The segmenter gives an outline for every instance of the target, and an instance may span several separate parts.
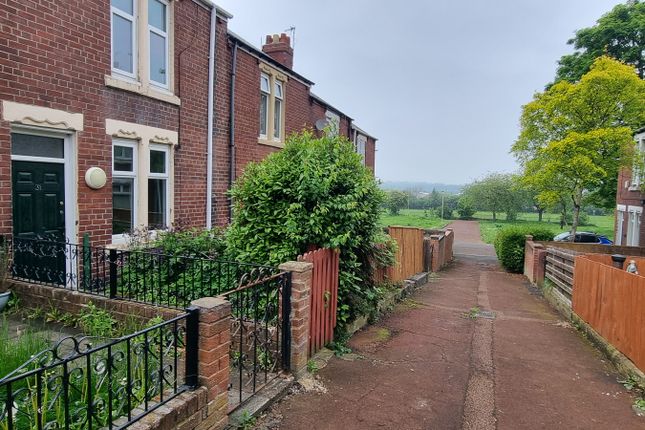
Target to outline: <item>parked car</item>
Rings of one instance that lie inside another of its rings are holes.
[[[613,242],[606,237],[606,236],[590,232],[576,232],[575,241],[573,242],[584,243],[588,243],[608,245],[613,245]],[[570,241],[571,233],[569,232],[564,232],[555,236],[553,240],[556,241],[564,241],[562,242]]]

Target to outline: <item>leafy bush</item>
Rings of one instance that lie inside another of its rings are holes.
[[[457,210],[460,219],[472,219],[473,215],[474,215],[475,211],[474,207],[469,202],[464,199],[460,199],[458,203]]]
[[[391,215],[398,215],[399,211],[405,207],[408,203],[409,199],[409,195],[407,193],[400,191],[390,191],[387,195],[385,202],[385,204]]]
[[[535,241],[551,240],[553,236],[552,231],[546,229],[517,226],[510,226],[499,231],[495,239],[494,244],[497,256],[502,266],[511,272],[520,273],[523,271],[524,261],[524,255],[526,235],[533,235]]]
[[[372,173],[364,166],[360,157],[345,138],[328,136],[317,138],[309,131],[290,136],[284,149],[272,154],[260,163],[251,163],[246,167],[244,175],[238,179],[231,192],[234,202],[234,217],[227,234],[228,249],[231,258],[252,263],[275,265],[295,258],[312,246],[340,249],[340,258],[338,318],[341,322],[350,320],[360,313],[361,304],[374,294],[375,287],[371,281],[370,259],[378,230],[379,208],[384,198]]]

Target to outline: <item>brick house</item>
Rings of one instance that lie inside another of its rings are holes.
[[[628,246],[643,246],[645,243],[645,226],[641,222],[642,215],[645,202],[645,193],[642,192],[643,174],[639,169],[622,169],[618,178],[618,186],[616,198],[616,217],[614,235],[616,244]],[[634,137],[637,147],[641,152],[645,151],[645,127],[636,131]]]
[[[357,152],[361,153],[367,166],[374,170],[375,149],[376,139],[355,126],[351,117],[313,93],[310,88],[315,84],[293,70],[293,51],[289,37],[285,34],[266,36],[266,43],[259,49],[229,29],[228,34],[228,50],[219,56],[222,60],[227,59],[230,65],[229,73],[221,79],[227,82],[218,81],[218,85],[222,84],[220,95],[230,100],[227,113],[230,118],[227,130],[221,130],[218,137],[216,154],[222,154],[219,166],[228,168],[228,178],[216,175],[215,192],[215,212],[219,224],[226,224],[230,218],[230,207],[226,197],[226,192],[234,181],[243,171],[248,162],[261,160],[269,154],[284,147],[286,136],[304,129],[310,129],[320,135],[327,126],[354,142]],[[230,156],[234,161],[231,165]]]
[[[315,128],[319,118],[325,123],[338,121],[339,133],[364,143],[366,163],[373,168],[374,139],[353,125],[352,119],[310,93],[313,83],[292,70],[293,51],[286,36],[271,37],[261,51],[227,30],[231,15],[207,0],[39,0],[0,0],[0,191],[0,233],[29,238],[43,236],[78,243],[86,232],[94,244],[122,244],[126,231],[143,226],[152,229],[165,228],[177,222],[204,228],[228,223],[230,206],[225,192],[249,161],[257,161],[283,146],[285,136],[304,127]]]

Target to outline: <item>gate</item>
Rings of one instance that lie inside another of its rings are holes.
[[[339,251],[330,249],[318,249],[298,257],[298,261],[303,261],[313,263],[312,284],[310,307],[310,320],[309,355],[312,356],[324,346],[333,340],[336,323],[338,293]]]
[[[291,302],[291,273],[268,267],[257,267],[241,277],[237,288],[222,295],[231,303],[231,325],[230,366],[229,404],[236,408],[278,376],[282,370],[288,370],[290,366],[290,347],[291,331],[290,324]]]

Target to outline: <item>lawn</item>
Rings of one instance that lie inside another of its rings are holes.
[[[443,220],[440,218],[435,216],[432,210],[425,211],[421,209],[402,209],[398,215],[392,215],[386,211],[381,211],[380,222],[381,226],[407,226],[425,228],[441,228],[448,224],[451,220]]]
[[[538,217],[536,213],[522,213],[518,214],[518,220],[510,222],[503,220],[505,214],[500,214],[497,221],[492,221],[492,213],[488,212],[477,212],[474,217],[479,220],[482,240],[487,243],[493,243],[497,232],[504,227],[512,225],[516,226],[537,227],[551,230],[554,235],[568,230],[567,225],[564,229],[560,229],[559,220],[559,215],[555,214],[544,214],[542,223],[537,221]],[[589,225],[579,227],[578,231],[589,231],[601,234],[613,240],[614,215],[602,216],[589,216],[589,217]]]

